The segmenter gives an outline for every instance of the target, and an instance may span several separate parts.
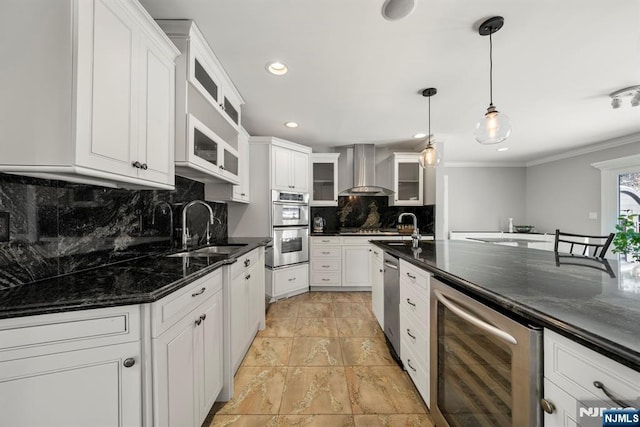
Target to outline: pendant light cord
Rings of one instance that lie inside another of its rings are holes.
[[[429,96],[428,101],[428,137],[427,135],[428,141],[428,145],[432,144],[431,143],[431,139],[430,124],[430,104],[431,96]]]
[[[493,70],[492,53],[492,32],[489,33],[490,47],[490,105],[493,106],[492,91],[492,74]]]

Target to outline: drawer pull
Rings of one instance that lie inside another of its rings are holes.
[[[329,240],[321,240],[321,242],[325,243],[329,243],[331,241]]]
[[[289,282],[297,280],[296,279],[294,276],[293,278],[289,278],[288,280]]]
[[[416,276],[412,275],[408,272],[405,274],[410,278],[415,280],[416,278]]]
[[[326,251],[324,251],[320,252],[324,255],[327,255],[331,253],[327,251]]]
[[[415,373],[416,372],[418,371],[412,366],[410,362],[412,361],[409,358],[407,361],[407,364],[411,370],[412,369]]]
[[[129,368],[135,365],[135,359],[133,358],[126,358],[123,362],[123,366],[127,368]]]
[[[192,294],[192,297],[195,297],[204,293],[206,289],[204,286],[203,288],[202,288],[198,291]]]
[[[322,265],[322,268],[330,268],[330,265]]]
[[[407,328],[406,333],[407,331],[408,336],[412,338],[414,341],[416,338],[416,336],[412,335],[410,331],[411,330]]]
[[[414,307],[416,307],[416,304],[411,302],[410,298],[407,298],[406,300],[408,304]]]
[[[598,381],[594,381],[593,383],[594,387],[595,387],[603,391],[604,394],[612,401],[621,407],[626,408],[630,407],[632,406],[628,404],[623,401],[616,398],[608,391],[602,382]]]
[[[331,280],[327,278],[322,278],[322,281],[327,281],[327,282]]]
[[[245,280],[249,280],[251,276],[249,273],[246,277],[245,275]]]
[[[542,398],[540,402],[543,411],[549,414],[553,414],[555,412],[556,408],[554,404],[550,401],[546,399]]]
[[[249,260],[251,259],[246,259],[244,262],[244,266],[247,267],[249,266],[251,261]]]

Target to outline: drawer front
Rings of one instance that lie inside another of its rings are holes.
[[[423,365],[421,366],[429,366],[429,354],[428,329],[428,325],[419,325],[411,318],[401,311],[400,316],[400,331],[401,341],[406,347],[410,348],[417,361]]]
[[[312,236],[310,241],[312,245],[340,245],[341,241],[339,236],[322,237]]]
[[[425,403],[428,407],[430,405],[429,382],[429,371],[426,366],[421,364],[418,357],[413,353],[412,348],[408,347],[405,341],[401,340],[401,357],[405,369],[414,383]]]
[[[340,285],[341,274],[339,272],[335,273],[329,272],[317,272],[313,271],[311,274],[311,284],[320,286],[325,285]]]
[[[428,301],[429,301],[428,296],[423,289],[410,283],[407,283],[401,280],[400,285],[400,313],[404,313],[408,318],[413,320],[418,325],[424,325],[424,328],[428,328],[429,322],[429,313],[430,311]]]
[[[417,285],[429,292],[429,280],[430,274],[427,272],[408,263],[403,260],[400,260],[400,273],[401,281],[404,280]]]
[[[90,310],[50,315],[35,316],[15,319],[8,319],[0,322],[0,352],[35,347],[42,345],[63,344],[84,340],[106,339],[103,345],[123,342],[139,340],[140,319],[139,308],[135,306]]]
[[[637,406],[637,400],[640,395],[640,373],[545,328],[544,333],[544,376],[578,400],[587,399],[598,399],[618,408],[618,405],[610,400],[601,389],[595,387],[594,382],[600,382],[609,393],[633,407]]]
[[[319,260],[312,260],[311,265],[313,271],[320,272],[327,271],[340,272],[341,268],[341,259],[321,259]]]
[[[222,267],[209,274],[197,280],[191,284],[152,304],[151,312],[152,320],[152,336],[156,337],[182,318],[216,292],[222,289]]]
[[[274,282],[273,285],[275,294],[278,295],[303,288],[308,287],[308,271],[309,273],[308,265],[300,265],[302,266],[282,269],[280,270],[275,270],[273,277]]]
[[[238,275],[244,273],[249,269],[250,269],[258,263],[259,257],[259,248],[252,251],[237,258],[237,261],[231,265],[230,270],[230,277],[234,278]]]
[[[311,254],[312,258],[321,258],[326,257],[341,258],[341,248],[333,246],[312,246],[311,250]]]

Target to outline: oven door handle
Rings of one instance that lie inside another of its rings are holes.
[[[437,300],[457,315],[472,324],[498,338],[510,344],[517,345],[517,340],[511,335],[470,314],[459,307],[449,300],[438,290],[433,289],[433,293]]]

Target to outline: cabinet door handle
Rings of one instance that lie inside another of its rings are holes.
[[[204,321],[206,318],[207,317],[206,313],[200,316],[201,321]]]
[[[134,161],[133,163],[132,161],[132,166],[135,168],[141,168],[142,166],[142,164],[138,161]]]
[[[412,366],[410,362],[411,362],[411,359],[408,359],[407,362],[407,364],[409,367],[410,368],[415,372],[417,372],[417,370]]]
[[[245,275],[245,280],[249,280],[251,276],[249,273],[246,277]]]
[[[123,362],[123,366],[127,368],[129,368],[135,365],[135,359],[133,358],[126,358]]]
[[[204,293],[206,289],[206,288],[202,287],[204,288],[202,288],[198,291],[192,294],[192,297],[195,297]]]
[[[405,274],[410,278],[415,280],[416,278],[416,276],[412,275],[408,272]]]
[[[293,278],[289,278],[288,280],[289,282],[297,280],[296,279],[294,276]]]
[[[146,170],[148,169],[148,165],[146,163],[142,163],[140,167],[141,169]]]
[[[549,414],[553,414],[555,412],[556,408],[554,404],[550,401],[546,399],[542,398],[540,402],[543,411]]]
[[[248,267],[250,264],[250,259],[245,259],[244,264],[245,267]]]
[[[241,193],[241,196],[246,196],[246,194],[245,193]]]
[[[407,298],[406,300],[408,304],[414,307],[416,307],[416,304],[411,302],[410,298]]]
[[[382,273],[384,272],[384,269],[379,269],[379,272]]]
[[[224,165],[220,165],[220,167],[219,165],[220,169],[225,170],[225,169]]]
[[[603,391],[604,394],[612,401],[621,407],[626,408],[633,406],[613,396],[606,388],[602,382],[598,381],[594,381],[593,383],[594,387],[595,387]]]
[[[196,326],[199,326],[202,322],[202,318],[198,318],[198,319],[194,321],[196,322],[194,322]]]
[[[414,341],[416,338],[416,336],[412,335],[410,331],[411,330],[407,328],[406,333],[407,331],[408,336],[412,338]]]
[[[373,253],[376,255],[380,254],[378,252],[374,250]]]

